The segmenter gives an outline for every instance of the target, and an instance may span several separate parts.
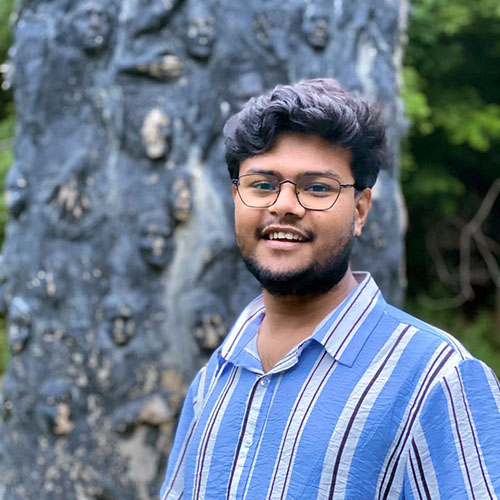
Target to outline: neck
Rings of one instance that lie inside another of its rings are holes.
[[[327,314],[341,303],[358,284],[349,268],[341,281],[326,293],[316,296],[299,297],[295,296],[275,296],[264,290],[263,296],[266,312],[264,328],[268,335],[278,336],[285,335],[289,338],[292,332],[295,340],[299,342],[310,335],[318,324]]]
[[[338,284],[326,293],[316,296],[303,297],[291,296],[285,296],[281,297],[275,296],[264,290],[263,296],[266,313],[258,334],[257,345],[263,369],[266,373],[291,349],[311,335],[318,324],[327,314],[341,303],[358,284],[349,268],[347,273]]]

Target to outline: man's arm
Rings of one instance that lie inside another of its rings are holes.
[[[160,496],[161,500],[172,500],[182,498],[184,490],[184,476],[186,452],[193,431],[197,421],[197,415],[196,408],[202,389],[206,369],[204,367],[197,375],[191,385],[186,396],[177,429],[173,448],[169,456],[168,465],[165,479],[161,489]]]
[[[406,469],[404,498],[440,499],[495,499],[500,497],[500,386],[492,370],[478,360],[470,359],[461,362],[434,387],[423,407],[413,432]]]

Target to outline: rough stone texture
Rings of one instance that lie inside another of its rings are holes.
[[[18,115],[15,158],[7,180],[9,223],[0,266],[0,303],[7,313],[11,357],[0,402],[0,499],[77,500],[152,499],[157,494],[186,385],[196,370],[223,337],[238,312],[259,290],[238,259],[233,237],[230,186],[224,163],[221,130],[225,120],[251,96],[280,83],[322,75],[337,77],[344,85],[379,102],[389,129],[391,163],[376,185],[373,212],[364,236],[355,249],[354,267],[371,269],[389,300],[400,302],[402,291],[402,206],[397,175],[402,119],[397,89],[401,32],[406,16],[404,0],[309,0],[250,0],[243,2],[228,0],[28,0],[18,3],[11,73]]]

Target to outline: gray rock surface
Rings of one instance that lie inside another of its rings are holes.
[[[7,180],[7,203],[10,219],[0,262],[0,303],[8,315],[8,335],[11,357],[0,399],[0,500],[140,500],[154,498],[158,492],[183,397],[190,378],[222,339],[241,308],[258,293],[258,287],[240,262],[233,237],[230,184],[224,163],[221,130],[226,119],[250,97],[278,84],[316,76],[334,76],[349,88],[379,102],[388,127],[392,161],[376,185],[373,212],[363,238],[355,247],[354,267],[371,269],[389,300],[398,304],[404,287],[402,268],[403,209],[398,180],[398,155],[403,123],[398,93],[402,24],[406,17],[404,0],[279,0],[149,0],[19,0],[14,26],[15,41],[11,54],[18,121],[14,162]]]

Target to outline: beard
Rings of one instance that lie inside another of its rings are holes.
[[[304,297],[321,295],[331,290],[345,275],[348,269],[354,238],[352,228],[350,232],[344,236],[337,246],[335,251],[324,262],[316,262],[305,268],[295,271],[273,272],[263,267],[251,256],[242,255],[246,267],[260,283],[262,287],[272,295],[282,297],[289,296]]]

